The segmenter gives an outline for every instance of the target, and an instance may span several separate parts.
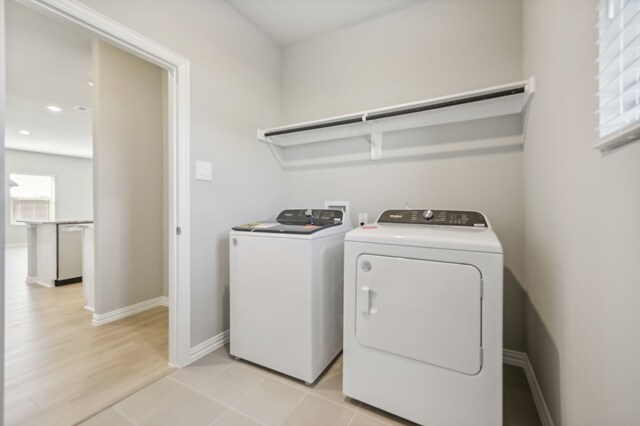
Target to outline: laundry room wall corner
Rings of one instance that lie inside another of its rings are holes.
[[[526,351],[526,292],[523,287],[514,274],[509,268],[505,267],[503,274],[503,316],[504,320],[503,327],[503,346],[508,349],[524,352]]]
[[[640,206],[640,142],[636,141],[606,154],[592,148],[598,140],[597,87],[598,61],[597,31],[598,1],[566,0],[525,0],[523,8],[523,66],[525,75],[536,75],[536,95],[530,106],[524,154],[525,231],[525,287],[527,291],[527,352],[555,425],[625,425],[638,424],[640,409],[638,402],[640,369],[640,340],[638,336],[640,288],[640,238],[640,222],[636,219]]]

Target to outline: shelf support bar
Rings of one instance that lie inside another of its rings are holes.
[[[371,151],[370,155],[371,160],[378,160],[382,158],[382,133],[375,129],[372,125],[370,135],[370,143]]]

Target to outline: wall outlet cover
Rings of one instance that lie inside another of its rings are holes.
[[[366,213],[359,213],[358,216],[358,225],[361,226],[362,226],[368,223],[368,214]]]
[[[337,209],[342,210],[345,214],[345,215],[348,220],[350,213],[350,205],[349,201],[325,201],[324,206],[325,209]]]

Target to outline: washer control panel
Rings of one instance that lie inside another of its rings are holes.
[[[458,226],[481,228],[487,228],[488,226],[486,219],[481,213],[473,211],[437,210],[388,210],[383,212],[376,222],[381,223],[407,224],[430,225]]]
[[[343,212],[339,210],[321,209],[294,209],[290,210],[285,210],[280,213],[277,218],[276,221],[282,224],[298,225],[303,224],[328,225],[341,224],[343,220]]]

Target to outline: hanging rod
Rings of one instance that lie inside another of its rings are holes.
[[[305,131],[315,130],[323,128],[332,127],[363,122],[367,119],[363,116],[358,116],[354,118],[347,118],[328,122],[296,127],[286,129],[269,131],[265,132],[264,136],[267,137],[287,134]]]
[[[375,113],[366,115],[366,121],[370,121],[403,115],[427,111],[476,102],[524,93],[525,89],[524,87],[519,87],[517,88],[467,97],[420,106],[386,112]]]
[[[364,122],[368,122],[388,118],[455,106],[519,94],[526,92],[526,85],[522,84],[515,87],[492,91],[486,91],[483,93],[471,93],[452,99],[451,98],[440,101],[435,101],[420,105],[409,104],[404,107],[370,111],[330,121],[292,127],[269,130],[265,131],[264,137],[276,136],[320,129]]]

